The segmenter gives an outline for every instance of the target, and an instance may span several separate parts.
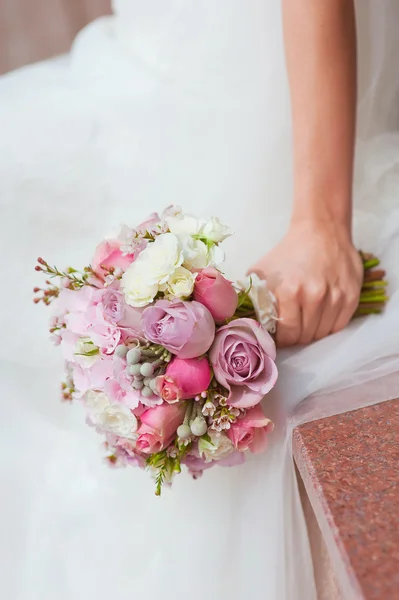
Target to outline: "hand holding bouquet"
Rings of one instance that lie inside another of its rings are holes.
[[[254,276],[247,282],[233,284],[223,276],[219,268],[225,257],[220,245],[231,232],[216,218],[202,220],[185,214],[171,206],[160,216],[156,213],[134,230],[124,226],[118,239],[104,241],[97,247],[92,263],[81,272],[71,268],[60,271],[40,258],[36,269],[48,275],[47,288],[34,290],[38,295],[34,301],[54,305],[50,328],[54,342],[61,347],[66,361],[66,380],[62,387],[63,399],[80,401],[86,413],[87,423],[105,437],[108,462],[113,465],[133,465],[151,469],[156,481],[156,495],[160,494],[163,483],[170,483],[183,464],[195,478],[215,464],[229,466],[244,462],[246,452],[260,453],[266,448],[268,435],[274,427],[259,405],[277,381],[276,352],[273,337],[277,318],[274,299],[265,282]],[[374,257],[364,255],[365,283],[357,314],[378,311],[385,300],[383,273],[370,271],[376,264]],[[60,286],[52,285],[51,278],[59,278]]]

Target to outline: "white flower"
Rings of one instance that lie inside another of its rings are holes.
[[[84,396],[83,400],[86,407],[90,413],[91,421],[96,425],[97,416],[103,412],[110,404],[108,397],[102,392],[95,391],[89,390]]]
[[[177,267],[181,266],[183,259],[183,255],[178,238],[173,233],[166,233],[160,235],[142,251],[139,257],[131,266],[142,270],[146,275],[146,281],[147,285],[161,284],[165,283]]]
[[[135,439],[135,433],[137,429],[137,420],[134,414],[125,406],[121,404],[111,404],[107,396],[102,392],[98,392],[91,390],[84,395],[84,403],[89,412],[89,420],[96,428],[102,432],[111,434],[128,439]]]
[[[89,337],[80,337],[75,344],[74,355],[78,364],[85,368],[89,368],[100,358],[99,349],[91,340]]]
[[[181,207],[177,205],[170,205],[162,212],[161,216],[161,220],[164,220],[168,217],[173,217],[180,216],[180,218],[183,214]]]
[[[210,249],[208,253],[208,261],[209,261],[208,265],[213,266],[217,266],[224,262],[225,258],[225,254],[223,250],[217,245],[213,245]]]
[[[257,319],[269,333],[275,333],[278,319],[276,305],[276,299],[272,292],[268,288],[266,280],[261,280],[256,273],[252,273],[248,279],[238,283],[243,289],[247,289],[251,285],[249,293],[249,296],[254,306],[257,318]]]
[[[166,216],[165,220],[169,227],[170,232],[178,236],[185,235],[191,235],[191,236],[199,234],[201,230],[204,222],[190,215],[181,214],[177,213],[179,214]]]
[[[128,305],[135,307],[143,307],[151,303],[158,292],[158,284],[148,284],[147,272],[145,268],[140,267],[140,263],[136,261],[129,266],[122,278],[122,288],[124,292],[125,300]]]
[[[167,297],[172,298],[188,298],[192,294],[194,286],[196,275],[195,273],[192,273],[187,269],[183,267],[178,267],[172,274],[169,278],[165,286],[165,292]]]
[[[201,230],[201,235],[206,238],[206,239],[215,243],[220,243],[232,234],[230,228],[222,223],[217,217],[211,217],[203,226]]]
[[[190,270],[201,269],[207,267],[209,264],[208,248],[205,243],[190,236],[184,236],[181,240],[183,255],[183,266]]]
[[[208,434],[211,440],[211,444],[202,438],[198,439],[198,448],[200,455],[204,457],[206,463],[214,460],[220,460],[227,457],[234,451],[234,447],[231,441],[225,434],[211,431]]]
[[[224,252],[218,245],[213,245],[209,249],[207,244],[200,240],[189,236],[185,236],[180,239],[183,253],[183,266],[190,270],[196,270],[205,268],[209,266],[217,266],[224,262]]]

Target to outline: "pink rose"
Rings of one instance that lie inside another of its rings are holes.
[[[265,450],[267,443],[267,434],[273,430],[273,424],[264,414],[260,405],[258,405],[247,410],[245,417],[234,422],[226,433],[237,450],[243,452],[248,449],[253,453],[259,453]]]
[[[181,391],[172,378],[165,375],[163,375],[156,378],[156,388],[157,392],[164,401],[170,404],[178,402],[181,398]]]
[[[113,283],[102,291],[102,302],[103,318],[107,321],[118,325],[121,332],[121,337],[124,339],[131,337],[140,338],[144,337],[141,330],[141,320],[142,310],[130,306],[126,304],[123,294],[119,290],[119,283]]]
[[[209,363],[206,357],[196,358],[186,359],[174,358],[168,365],[166,371],[166,376],[173,381],[176,387],[179,391],[179,397],[182,399],[191,399],[208,389],[211,379],[211,371]]]
[[[124,301],[124,297],[122,293],[117,289],[112,286],[108,286],[104,291],[102,297],[102,303],[104,311],[104,316],[105,320],[118,324],[124,318],[127,305]]]
[[[158,452],[168,446],[172,441],[176,433],[177,428],[181,425],[184,419],[186,408],[185,403],[179,403],[175,404],[163,404],[154,408],[150,408],[141,415],[141,424],[138,430],[138,438],[136,444],[137,451],[147,454]]]
[[[206,306],[211,313],[216,323],[222,323],[233,316],[236,310],[238,302],[238,295],[231,283],[216,269],[212,267],[208,267],[199,272],[195,282],[194,293],[194,299]]]
[[[243,318],[235,320],[220,328],[216,334],[209,356],[217,381],[229,391],[228,401],[230,405],[242,408],[251,407],[259,403],[262,399],[272,388],[276,382],[278,373],[274,360],[276,356],[276,351],[274,342],[270,335],[265,331],[259,323],[252,319]]]
[[[91,265],[93,270],[99,275],[103,277],[107,274],[103,267],[107,270],[110,268],[121,268],[124,272],[134,259],[134,255],[130,254],[124,255],[121,250],[121,242],[118,240],[104,240],[97,246]]]
[[[143,331],[146,338],[154,343],[161,345],[180,358],[194,358],[206,353],[213,341],[215,334],[215,325],[212,315],[205,306],[197,302],[158,300],[154,305],[146,308],[143,313],[141,322]]]

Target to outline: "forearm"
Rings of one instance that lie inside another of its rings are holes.
[[[294,194],[293,221],[312,218],[341,223],[350,230],[352,207],[352,188],[356,103],[356,42],[354,8],[353,0],[283,0],[283,17],[286,58],[291,97],[293,126]]]

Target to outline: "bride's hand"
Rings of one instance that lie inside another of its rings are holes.
[[[262,278],[266,278],[277,299],[279,318],[276,341],[279,346],[310,343],[342,329],[347,325],[357,308],[363,276],[363,268],[360,256],[354,247],[346,227],[325,220],[319,221],[306,220],[292,223],[287,234],[275,248],[255,264],[249,272],[255,272]]]

